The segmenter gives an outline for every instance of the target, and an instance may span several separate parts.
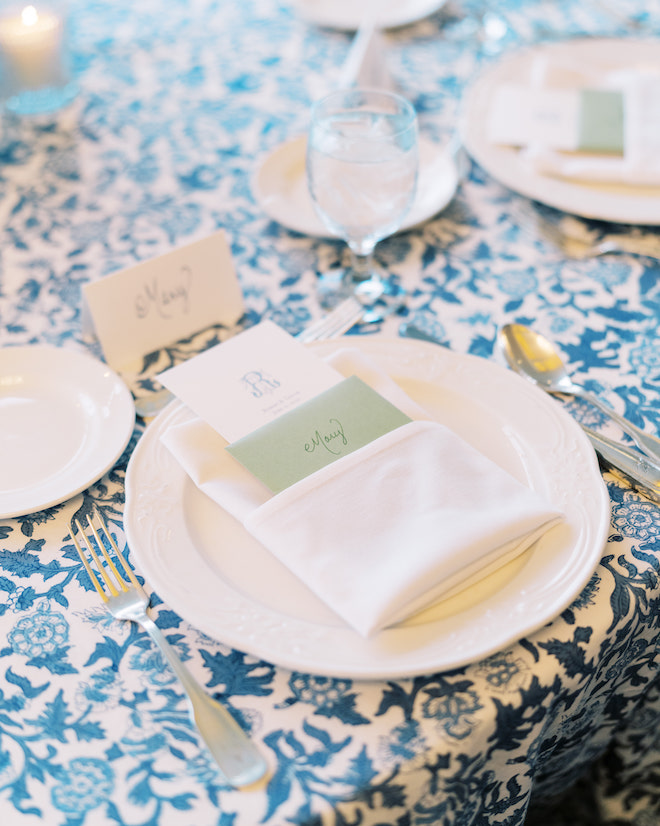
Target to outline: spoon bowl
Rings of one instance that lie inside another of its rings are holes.
[[[553,344],[540,334],[521,324],[508,324],[501,328],[498,338],[500,346],[511,368],[549,393],[557,393],[570,395],[583,399],[603,412],[627,434],[643,452],[656,461],[660,461],[660,439],[642,430],[605,404],[596,396],[572,380],[559,354]]]
[[[563,393],[578,396],[588,391],[573,382],[556,349],[546,338],[522,324],[507,324],[500,331],[499,338],[502,349],[510,366],[517,372],[550,393]]]

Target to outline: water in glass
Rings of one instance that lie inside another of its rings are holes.
[[[307,173],[310,192],[317,211],[330,231],[346,241],[353,255],[352,267],[331,279],[321,279],[322,303],[329,305],[353,290],[371,301],[403,294],[399,288],[393,291],[373,264],[371,255],[376,244],[399,228],[414,199],[418,167],[417,125],[414,110],[402,97],[386,92],[354,89],[334,93],[314,106],[307,150]]]

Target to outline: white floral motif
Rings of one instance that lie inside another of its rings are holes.
[[[612,525],[625,536],[631,537],[643,541],[660,538],[660,511],[656,505],[633,493],[626,495],[623,502],[614,504],[612,508]]]

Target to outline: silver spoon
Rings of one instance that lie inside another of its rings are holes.
[[[599,398],[574,382],[569,375],[558,353],[549,341],[526,326],[518,324],[507,324],[500,330],[499,337],[500,344],[507,360],[513,369],[550,393],[568,394],[584,400],[601,410],[620,426],[623,431],[630,436],[639,448],[656,462],[660,461],[660,439],[642,430],[602,402]]]

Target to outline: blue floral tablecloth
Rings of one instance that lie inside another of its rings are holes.
[[[71,545],[67,520],[95,502],[120,526],[126,464],[146,424],[139,419],[131,442],[116,466],[87,491],[49,510],[0,523],[0,824],[242,826],[273,824],[519,826],[531,805],[560,795],[582,774],[589,776],[602,823],[660,824],[660,509],[606,473],[612,508],[611,527],[600,565],[578,599],[548,626],[486,660],[449,672],[396,681],[364,682],[294,673],[206,638],[152,593],[153,616],[202,684],[227,704],[267,755],[273,771],[262,787],[237,792],[223,783],[189,721],[181,688],[143,631],[115,621],[101,607]],[[251,321],[269,317],[294,334],[320,314],[314,288],[317,273],[341,261],[343,245],[290,232],[267,218],[252,196],[251,179],[260,158],[281,142],[304,131],[310,103],[339,77],[352,36],[310,25],[292,0],[147,0],[143,2],[71,0],[72,48],[80,92],[72,107],[50,120],[0,119],[0,345],[46,343],[100,354],[82,333],[81,288],[85,283],[225,228]],[[551,243],[521,227],[519,215],[537,208],[469,162],[457,196],[441,214],[378,245],[377,258],[411,293],[406,317],[463,353],[494,359],[497,330],[505,322],[529,323],[558,342],[576,375],[641,427],[660,433],[660,264],[651,258],[626,255],[568,261]],[[426,19],[387,34],[390,71],[430,129],[455,125],[462,91],[482,64],[526,42],[577,35],[656,34],[660,16],[653,4],[510,0],[484,10],[478,3],[450,3]],[[576,416],[597,428],[604,424],[600,413],[572,402]],[[388,319],[378,330],[396,336],[401,317]],[[595,236],[606,230],[599,222],[587,223]]]

